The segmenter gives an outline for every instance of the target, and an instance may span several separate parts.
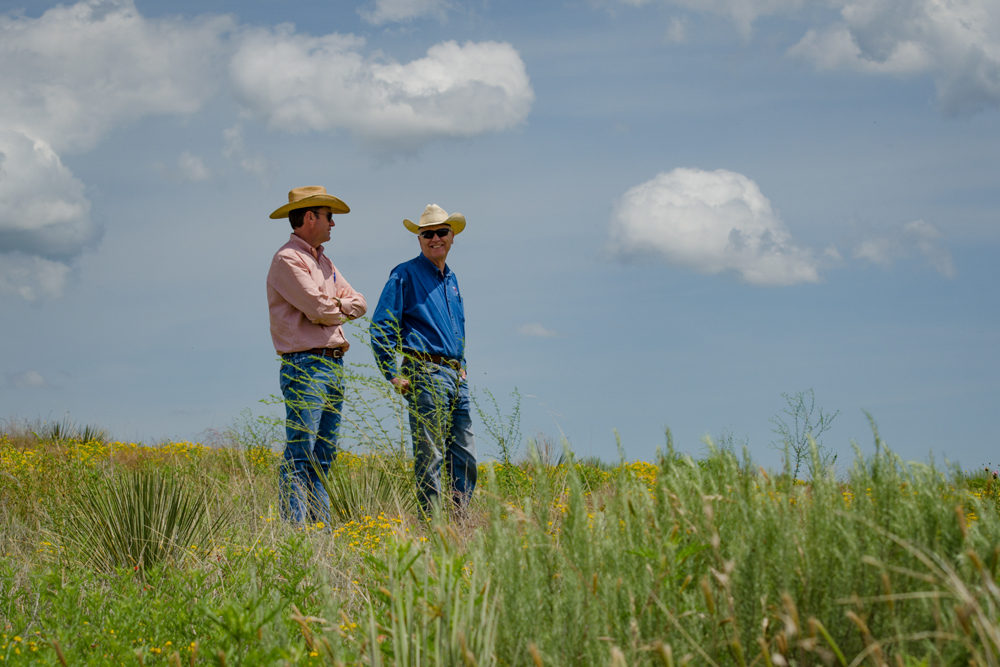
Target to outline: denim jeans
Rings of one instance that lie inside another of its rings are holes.
[[[412,383],[408,395],[409,417],[414,456],[414,469],[419,499],[426,511],[438,502],[441,491],[441,467],[445,463],[450,480],[452,498],[458,508],[463,508],[471,498],[477,481],[477,466],[475,442],[472,426],[468,383],[453,369],[428,362],[418,361],[405,361],[403,371]]]
[[[343,360],[303,353],[296,353],[283,356],[280,373],[280,384],[286,407],[286,444],[280,472],[280,513],[283,518],[296,523],[321,521],[329,525],[329,498],[325,488],[320,481],[318,471],[327,474],[337,452],[336,446],[344,394]]]

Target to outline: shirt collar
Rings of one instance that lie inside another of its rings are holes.
[[[447,276],[451,271],[447,264],[445,266],[443,272],[421,252],[418,256],[418,260],[429,270],[438,275]]]
[[[291,232],[290,237],[290,242],[297,247],[297,249],[308,252],[317,259],[323,255],[324,246],[321,245],[314,249],[307,242],[297,235]]]

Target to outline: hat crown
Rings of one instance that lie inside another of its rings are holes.
[[[430,204],[425,209],[420,218],[419,227],[438,224],[445,222],[448,218],[448,213],[436,204]]]
[[[304,186],[290,190],[288,196],[288,200],[290,204],[297,202],[304,199],[318,195],[324,195],[328,194],[324,186]]]

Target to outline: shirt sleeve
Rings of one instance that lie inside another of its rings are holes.
[[[389,381],[398,376],[396,361],[396,352],[401,339],[401,324],[403,309],[403,293],[401,279],[397,273],[392,273],[381,294],[369,329],[373,350],[379,369]]]
[[[307,267],[292,255],[279,254],[275,257],[272,275],[272,286],[282,298],[304,314],[313,323],[327,326],[340,325],[349,318],[342,313],[335,300],[321,291],[313,280]]]
[[[364,315],[367,311],[367,303],[365,297],[354,289],[338,271],[337,276],[337,286],[346,286],[349,291],[348,294],[340,298],[342,304],[340,310],[344,319],[355,319]]]

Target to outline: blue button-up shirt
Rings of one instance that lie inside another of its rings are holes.
[[[456,276],[446,264],[443,272],[422,254],[413,259],[397,266],[391,272],[374,313],[370,331],[374,352],[380,369],[389,380],[397,376],[396,354],[398,349],[427,353],[464,362],[465,325],[464,308]]]

